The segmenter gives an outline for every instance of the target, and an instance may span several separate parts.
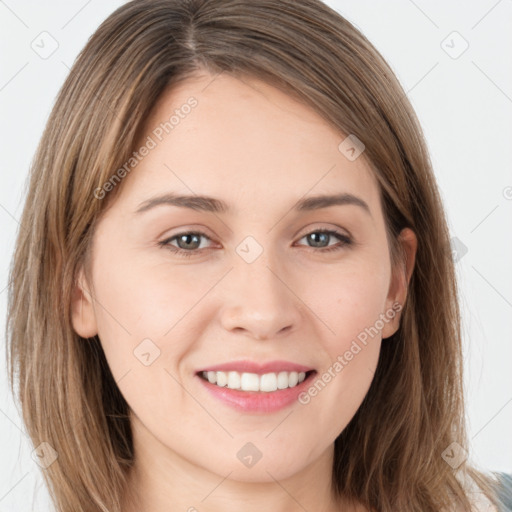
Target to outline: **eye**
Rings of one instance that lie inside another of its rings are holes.
[[[191,256],[195,253],[199,252],[199,249],[203,249],[205,247],[201,247],[201,238],[210,239],[205,233],[197,231],[192,232],[184,232],[162,241],[157,244],[161,247],[165,247],[178,255],[187,257]],[[178,245],[179,246],[170,245],[175,239]]]
[[[340,250],[344,247],[352,244],[352,241],[350,237],[334,230],[321,229],[317,229],[303,236],[300,240],[305,238],[313,244],[312,248],[319,249],[319,252],[328,252]],[[339,241],[338,245],[326,246],[323,244],[327,243],[332,237],[336,237]]]
[[[201,238],[212,241],[206,234],[200,231],[189,231],[180,233],[157,243],[161,247],[165,247],[173,253],[180,256],[189,257],[200,252],[205,248],[201,243]],[[303,236],[300,240],[305,238],[314,245],[309,247],[323,253],[340,250],[345,247],[353,243],[350,237],[334,230],[321,229],[317,229]],[[329,242],[332,236],[336,238],[340,241],[337,245],[325,246],[324,244]],[[177,245],[172,245],[175,240]]]

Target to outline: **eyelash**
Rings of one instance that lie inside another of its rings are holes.
[[[201,236],[209,240],[211,240],[206,234],[200,231],[189,231],[180,233],[162,241],[158,242],[158,244],[161,248],[165,248],[181,257],[190,257],[201,251],[200,249],[186,250],[172,246],[170,242],[184,235],[196,235]],[[334,230],[322,229],[317,229],[303,235],[301,239],[315,233],[323,233],[333,235],[339,239],[342,245],[336,245],[325,248],[308,247],[319,252],[328,253],[338,251],[353,244],[351,238]]]

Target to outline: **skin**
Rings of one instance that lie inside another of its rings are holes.
[[[73,324],[77,333],[86,338],[98,333],[113,375],[130,407],[136,461],[130,477],[132,495],[126,495],[124,511],[136,510],[132,503],[135,490],[142,496],[138,510],[156,512],[172,510],[235,511],[243,504],[245,512],[364,510],[360,505],[334,499],[330,483],[335,440],[356,413],[372,381],[382,341],[398,330],[400,314],[386,323],[380,332],[307,404],[296,403],[275,413],[240,413],[211,396],[194,373],[201,368],[243,358],[264,361],[283,359],[315,368],[322,376],[365,328],[371,326],[397,302],[403,305],[417,247],[415,234],[406,228],[399,239],[407,254],[407,265],[392,269],[377,182],[363,156],[351,162],[337,149],[345,135],[336,132],[314,111],[264,82],[221,74],[215,78],[205,73],[163,94],[146,123],[146,136],[193,95],[199,103],[126,177],[120,194],[99,223],[93,239],[90,282],[81,269],[73,306]],[[232,210],[227,213],[205,212],[164,204],[139,214],[133,213],[145,200],[165,192],[206,195],[226,201]],[[336,205],[314,211],[293,212],[293,205],[304,196],[349,192],[368,203],[370,214],[357,205]],[[172,246],[195,252],[190,258],[177,255],[157,242],[198,229],[207,234],[196,241],[173,239]],[[147,337],[160,348],[160,356],[149,366],[143,365],[133,351]],[[250,234],[264,252],[250,264],[236,253],[237,246]],[[249,441],[263,454],[253,467],[243,465],[236,454]],[[319,241],[305,235],[320,229],[334,229],[350,237],[356,244],[342,247],[334,234]],[[340,246],[338,251],[324,252],[326,247]]]

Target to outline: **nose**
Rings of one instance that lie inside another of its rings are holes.
[[[238,332],[259,340],[273,339],[290,333],[298,329],[301,321],[301,301],[294,290],[288,274],[275,262],[262,256],[252,263],[247,263],[243,260],[236,262],[235,267],[231,272],[226,287],[226,294],[221,314],[221,322],[224,329],[231,332]]]

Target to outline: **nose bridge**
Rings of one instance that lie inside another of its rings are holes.
[[[287,277],[275,251],[263,247],[248,236],[236,249],[233,262],[234,268],[230,276],[222,317],[223,327],[228,330],[241,330],[258,339],[265,339],[274,337],[282,332],[296,328],[300,319],[300,312],[298,308],[298,300],[286,284]]]

